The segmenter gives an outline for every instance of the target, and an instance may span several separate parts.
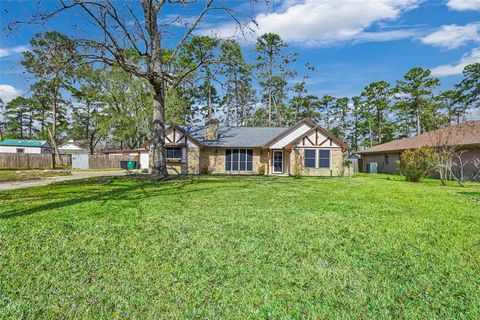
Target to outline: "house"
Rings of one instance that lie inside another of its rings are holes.
[[[302,120],[290,127],[221,127],[215,119],[204,126],[169,126],[166,131],[166,147],[167,165],[169,173],[190,174],[208,173],[217,174],[258,174],[264,172],[269,175],[292,175],[295,166],[302,169],[302,175],[323,176],[336,176],[341,174],[344,152],[348,150],[348,146],[342,141],[311,121],[307,120]],[[145,147],[150,148],[150,141]]]
[[[460,152],[463,150],[462,158],[464,162],[470,162],[476,158],[480,158],[480,121],[468,121],[463,123],[412,137],[393,141],[375,146],[371,148],[356,152],[362,156],[362,171],[369,172],[372,168],[376,167],[377,172],[384,173],[398,173],[398,165],[397,163],[403,150],[419,148],[425,146],[435,147],[448,146],[456,146]],[[466,174],[471,174],[473,170],[476,170],[473,165],[465,165]]]
[[[80,143],[74,141],[74,140],[70,140],[58,147],[60,154],[83,154],[90,153],[80,145]]]
[[[43,140],[32,140],[10,139],[6,139],[0,142],[0,153],[8,153],[31,154],[52,154],[52,149],[50,145],[47,141]]]

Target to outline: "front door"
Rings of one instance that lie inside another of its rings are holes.
[[[273,173],[283,173],[283,151],[273,151]]]

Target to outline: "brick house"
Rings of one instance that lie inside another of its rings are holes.
[[[356,152],[362,156],[362,171],[367,172],[369,167],[374,163],[379,173],[398,173],[398,161],[403,150],[419,148],[425,146],[436,147],[444,145],[449,146],[455,146],[458,151],[463,151],[462,156],[462,161],[467,162],[471,162],[476,158],[480,158],[480,121],[467,121],[462,123],[412,137],[393,141],[378,145],[368,149]],[[465,174],[472,175],[476,169],[473,164],[465,165]]]
[[[303,175],[320,176],[337,176],[341,173],[344,152],[348,150],[348,146],[342,141],[311,121],[306,119],[288,127],[224,127],[213,121],[205,126],[169,126],[166,131],[167,166],[170,174],[198,174],[202,173],[223,174],[259,174],[263,169],[267,175],[280,175],[287,176],[293,174],[293,169],[296,164],[302,164]],[[145,148],[149,149],[151,144],[147,143]]]

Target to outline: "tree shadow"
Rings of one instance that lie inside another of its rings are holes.
[[[81,185],[94,187],[103,186],[111,189],[105,192],[105,188],[89,188],[82,192],[77,189],[73,191],[59,194],[52,194],[48,195],[54,200],[57,200],[60,195],[62,200],[45,203],[41,205],[19,210],[15,209],[0,213],[0,219],[7,219],[34,214],[44,211],[66,207],[86,202],[95,201],[102,201],[105,203],[112,200],[134,200],[133,207],[137,207],[138,201],[151,197],[164,196],[177,196],[183,194],[196,193],[211,189],[216,189],[216,186],[205,187],[185,188],[188,186],[201,185],[205,183],[211,184],[211,181],[204,181],[200,179],[174,179],[179,181],[174,184],[164,182],[138,183],[131,185],[114,184],[117,182],[130,179],[114,177],[116,178],[107,180],[92,179],[78,180],[58,183],[56,186],[79,186]],[[31,202],[37,200],[45,200],[45,194],[39,194],[38,197],[23,197],[15,194],[14,199],[20,203],[27,201]]]
[[[469,192],[460,192],[458,193],[470,200],[478,204],[480,204],[480,190],[479,192],[473,191]]]

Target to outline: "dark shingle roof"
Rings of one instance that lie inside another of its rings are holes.
[[[44,140],[31,140],[11,139],[6,139],[0,142],[1,147],[2,146],[9,146],[28,147],[41,147],[48,143]]]
[[[456,125],[412,137],[399,140],[390,141],[390,142],[375,146],[371,148],[356,152],[361,154],[376,153],[391,151],[401,151],[409,149],[419,148],[423,146],[427,146],[448,145],[452,146],[461,145],[480,145],[480,121],[469,121]]]
[[[228,127],[220,126],[218,140],[212,141],[208,141],[204,139],[205,126],[183,126],[180,128],[207,147],[261,147],[288,128],[282,127]]]

